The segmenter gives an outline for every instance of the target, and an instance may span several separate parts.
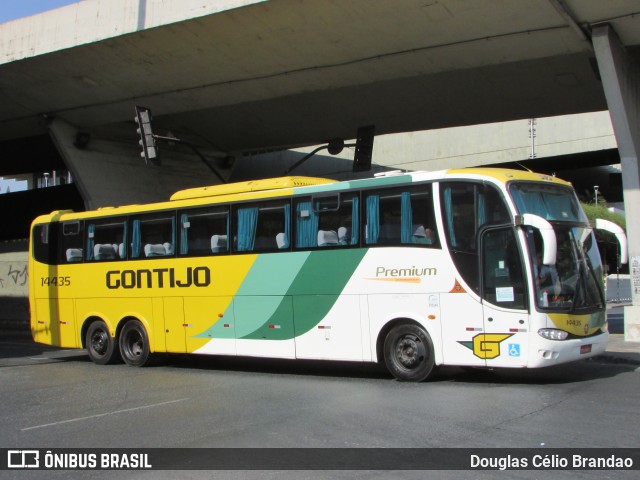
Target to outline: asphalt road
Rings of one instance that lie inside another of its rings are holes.
[[[123,365],[97,366],[90,362],[85,352],[39,346],[25,339],[0,340],[0,448],[218,447],[235,448],[246,447],[405,447],[530,447],[535,448],[640,447],[638,412],[640,401],[640,370],[637,365],[591,360],[540,370],[470,371],[446,367],[429,383],[414,384],[397,382],[377,366],[339,363],[273,361],[261,359],[185,356],[169,357],[155,367],[139,369]],[[191,472],[183,472],[179,478],[388,478],[390,472],[246,472],[241,476],[236,472]],[[556,478],[635,478],[630,472],[553,472]],[[102,478],[177,478],[165,472],[98,472]],[[430,472],[429,478],[493,478],[496,472],[457,472]],[[16,474],[7,478],[69,478],[61,472],[0,472]],[[395,472],[392,478],[426,478],[418,472]],[[516,478],[541,478],[541,472],[517,472]],[[81,478],[95,478],[96,472],[74,472]]]

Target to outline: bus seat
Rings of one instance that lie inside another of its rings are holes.
[[[413,235],[412,242],[418,244],[432,244],[433,240],[429,234],[428,234],[423,225],[413,225],[412,230],[413,228]]]
[[[146,244],[144,247],[144,252],[146,257],[166,256],[166,251],[165,247],[161,244]]]
[[[96,244],[94,247],[94,256],[95,260],[110,260],[116,258],[116,252],[112,244]]]
[[[283,232],[276,234],[276,241],[278,249],[286,249],[288,246],[288,242],[286,236],[284,232]]]
[[[168,242],[162,243],[165,250],[165,255],[172,256],[174,255],[174,249],[172,244]]]
[[[66,250],[66,258],[69,263],[82,261],[83,255],[83,251],[82,249],[74,248],[70,248]]]
[[[120,243],[118,246],[118,254],[121,260],[126,258],[125,246],[124,243]]]
[[[213,235],[211,238],[211,249],[212,253],[216,253],[227,250],[227,235]]]
[[[338,228],[338,240],[340,245],[345,245],[349,244],[351,239],[349,237],[349,229],[346,227],[342,226]]]
[[[319,230],[317,239],[318,241],[318,246],[327,246],[338,245],[338,236],[336,232],[332,230],[331,231]]]

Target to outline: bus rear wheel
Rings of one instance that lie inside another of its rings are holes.
[[[148,365],[151,358],[148,336],[144,327],[140,322],[133,320],[125,324],[119,336],[119,346],[121,355],[126,364],[133,366],[142,367]]]
[[[393,327],[386,336],[384,343],[384,360],[388,369],[397,380],[419,382],[427,379],[433,373],[435,364],[433,344],[428,333],[422,328],[414,324],[405,323]]]
[[[88,327],[85,338],[85,345],[90,358],[95,364],[104,365],[113,363],[119,359],[119,353],[116,347],[116,341],[110,334],[106,323],[101,320],[97,320],[92,322]]]

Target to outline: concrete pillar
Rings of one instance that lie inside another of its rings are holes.
[[[640,67],[628,54],[611,26],[603,25],[594,28],[592,34],[593,45],[616,138],[621,160],[627,231],[629,243],[629,258],[632,283],[632,305],[625,308],[625,340],[629,341],[640,342],[640,221],[640,167],[639,163],[640,145]]]
[[[131,124],[130,139],[108,138],[91,134],[86,144],[77,142],[78,129],[59,119],[52,119],[48,126],[50,134],[84,200],[86,209],[94,209],[100,207],[166,201],[172,194],[181,189],[218,184],[218,180],[199,158],[183,145],[162,147],[162,166],[147,165],[141,156],[135,126]]]

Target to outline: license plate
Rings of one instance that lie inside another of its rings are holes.
[[[592,350],[592,345],[590,344],[586,345],[582,345],[580,348],[580,354],[586,354],[591,352]]]

